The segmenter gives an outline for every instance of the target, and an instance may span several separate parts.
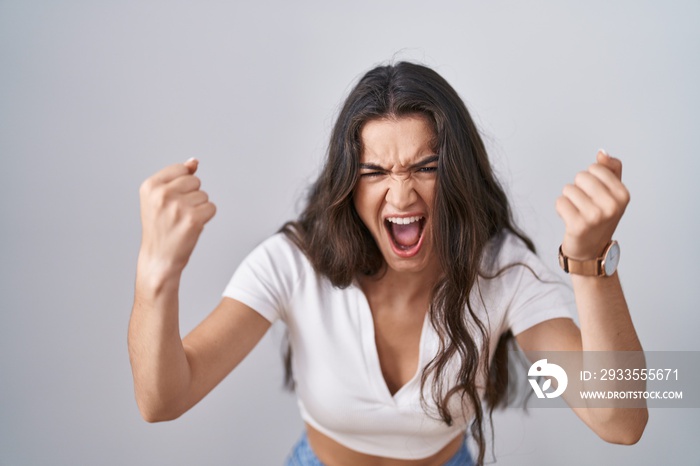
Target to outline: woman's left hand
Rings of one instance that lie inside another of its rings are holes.
[[[577,174],[573,184],[566,185],[556,203],[556,210],[565,223],[565,235],[561,250],[566,256],[580,260],[586,260],[598,258],[611,238],[630,200],[629,192],[621,181],[622,165],[620,160],[609,156],[605,151],[601,150],[597,153],[596,162],[587,169]]]

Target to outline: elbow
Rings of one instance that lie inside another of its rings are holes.
[[[144,421],[151,423],[157,423],[175,420],[184,414],[189,408],[187,393],[182,391],[178,392],[173,390],[165,390],[159,387],[164,385],[164,383],[156,384],[138,383],[137,380],[134,386],[134,398],[140,414]],[[171,388],[174,384],[169,385]]]
[[[609,443],[623,445],[633,445],[639,442],[642,437],[644,431],[648,420],[648,409],[639,409],[629,421],[623,425],[617,426],[611,429],[608,429],[602,432],[598,432],[598,435],[604,440]]]
[[[143,420],[149,423],[157,423],[171,421],[180,417],[185,412],[182,410],[175,409],[159,403],[148,403],[144,401],[137,400],[137,405],[140,413]]]
[[[157,423],[171,421],[179,418],[182,414],[176,414],[165,412],[161,412],[153,410],[148,410],[140,409],[140,413],[144,421],[151,423]]]

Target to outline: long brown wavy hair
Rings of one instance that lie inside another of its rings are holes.
[[[507,400],[508,349],[514,339],[510,330],[501,336],[489,366],[489,332],[474,311],[469,297],[478,277],[487,275],[480,267],[487,243],[505,229],[512,231],[534,252],[533,242],[515,227],[507,197],[494,175],[481,137],[463,101],[445,79],[428,67],[406,62],[376,67],[364,75],[346,99],[333,129],[324,168],[310,190],[306,206],[297,221],[287,223],[281,229],[306,255],[317,272],[327,277],[337,287],[347,287],[359,274],[374,275],[382,269],[384,259],[373,238],[354,208],[353,191],[359,177],[362,127],[369,120],[413,114],[422,114],[434,130],[435,152],[439,154],[436,191],[432,215],[435,252],[443,274],[433,289],[429,317],[440,341],[439,351],[422,372],[420,393],[431,379],[433,396],[440,418],[449,426],[455,421],[447,403],[454,394],[475,412],[470,431],[479,448],[477,464],[482,465],[485,456],[484,413],[477,385],[480,370],[485,371],[484,399],[490,419],[494,408],[505,404]],[[456,385],[448,387],[447,368],[455,360],[459,362]],[[286,382],[292,387],[290,351],[285,356]]]

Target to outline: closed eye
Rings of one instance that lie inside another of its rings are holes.
[[[374,171],[372,172],[366,172],[361,174],[360,176],[363,177],[376,177],[381,176],[385,174],[384,172]]]
[[[436,166],[432,166],[430,167],[422,167],[417,170],[418,172],[423,173],[433,173],[437,172],[438,167]]]

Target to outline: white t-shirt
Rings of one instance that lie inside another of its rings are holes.
[[[259,245],[240,265],[223,294],[246,304],[272,323],[280,319],[287,325],[292,349],[292,366],[301,416],[305,422],[346,447],[366,454],[404,459],[417,459],[433,455],[458,435],[462,435],[472,415],[464,412],[452,426],[446,426],[432,410],[431,383],[425,385],[430,415],[420,404],[420,376],[424,367],[438,351],[438,336],[426,315],[420,341],[419,368],[411,380],[392,396],[383,377],[375,342],[373,318],[365,295],[355,283],[344,289],[334,287],[327,278],[317,274],[304,254],[284,234],[277,234]],[[480,279],[472,292],[472,307],[491,334],[491,356],[500,335],[510,327],[515,335],[542,321],[558,317],[573,317],[575,310],[571,290],[555,275],[513,234],[505,232],[499,254],[491,256],[488,268],[494,272],[505,265],[520,262],[528,265],[511,267],[494,279]]]

